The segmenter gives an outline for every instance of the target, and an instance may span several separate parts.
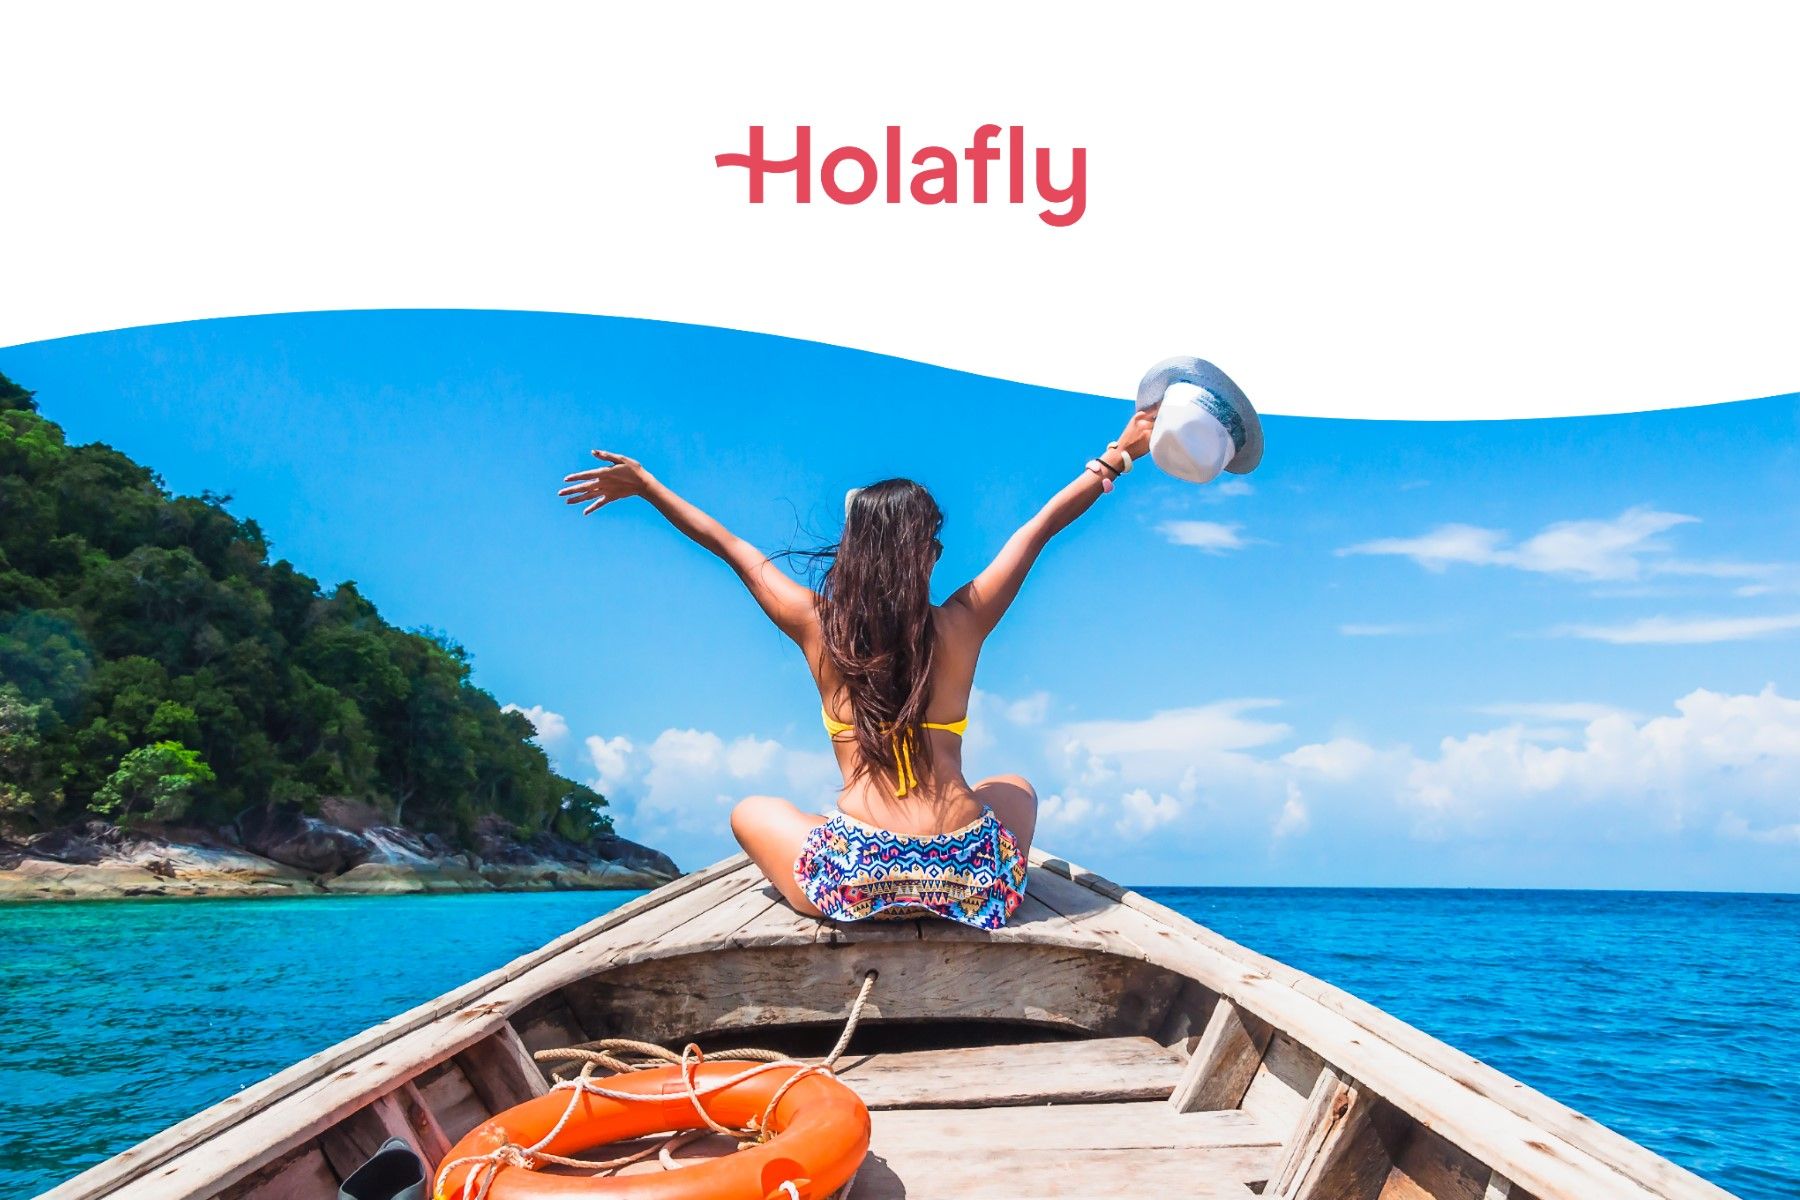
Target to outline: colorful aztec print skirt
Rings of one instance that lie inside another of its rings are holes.
[[[794,866],[794,875],[806,897],[830,920],[907,919],[933,915],[983,929],[1000,929],[1016,910],[1025,893],[1027,864],[1014,838],[990,808],[976,822],[949,833],[927,836],[892,833],[837,812],[809,833]]]

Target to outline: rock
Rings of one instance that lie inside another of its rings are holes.
[[[246,813],[230,831],[200,828],[124,829],[96,819],[34,836],[0,838],[0,899],[73,899],[122,896],[289,895],[321,892],[372,894],[503,890],[650,889],[679,876],[668,855],[609,834],[579,845],[545,832],[521,840],[505,821],[488,817],[477,825],[474,851],[455,847],[438,834],[398,827],[370,804],[335,797],[321,802],[318,816],[289,807],[268,806]]]
[[[351,831],[296,810],[271,805],[256,809],[239,818],[237,827],[245,848],[270,860],[314,875],[337,876],[370,859],[373,850],[366,839]]]
[[[594,838],[590,845],[597,854],[607,859],[650,876],[661,877],[664,881],[678,877],[682,873],[673,860],[662,852],[613,834],[604,834]]]
[[[309,894],[319,890],[316,883],[302,873],[236,848],[182,844],[104,826],[102,830],[58,831],[70,835],[37,839],[12,868],[0,872],[0,900],[59,900],[140,896],[244,896]],[[68,854],[66,858],[51,857],[50,849]],[[100,854],[110,844],[111,854]]]

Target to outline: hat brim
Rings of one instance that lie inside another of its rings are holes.
[[[1258,414],[1242,391],[1229,376],[1210,362],[1191,356],[1181,356],[1156,364],[1143,378],[1138,388],[1136,404],[1140,410],[1161,401],[1169,386],[1176,383],[1187,383],[1197,387],[1214,402],[1208,406],[1231,433],[1237,450],[1224,469],[1234,474],[1246,474],[1255,469],[1263,457],[1264,439]]]

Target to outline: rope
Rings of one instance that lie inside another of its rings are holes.
[[[582,1063],[577,1074],[568,1080],[557,1075],[551,1090],[569,1090],[570,1101],[551,1130],[530,1147],[509,1143],[484,1154],[463,1156],[440,1165],[434,1180],[434,1196],[441,1196],[445,1176],[462,1165],[477,1164],[464,1179],[460,1200],[485,1200],[500,1169],[509,1166],[530,1170],[546,1163],[603,1173],[656,1155],[665,1170],[678,1169],[671,1151],[704,1135],[699,1129],[677,1133],[658,1145],[610,1160],[587,1160],[552,1154],[543,1148],[555,1140],[576,1112],[583,1094],[630,1102],[660,1102],[662,1098],[606,1088],[592,1081],[593,1070],[602,1066],[620,1074],[672,1064],[678,1065],[686,1096],[705,1125],[714,1132],[739,1139],[739,1150],[763,1143],[773,1135],[768,1127],[781,1099],[800,1079],[817,1074],[833,1074],[836,1062],[848,1048],[879,974],[872,968],[867,971],[836,1043],[822,1062],[808,1065],[773,1051],[750,1048],[730,1049],[707,1055],[691,1042],[678,1054],[656,1044],[629,1039],[601,1039],[569,1047],[535,1052],[533,1058],[542,1062]],[[775,1091],[762,1114],[741,1131],[716,1121],[701,1103],[702,1099],[778,1067],[801,1067]],[[694,1076],[699,1064],[708,1058],[720,1061],[743,1061],[755,1064],[714,1084],[701,1087]],[[855,1173],[838,1195],[847,1198],[856,1181]],[[798,1200],[798,1190],[790,1183],[783,1186]]]

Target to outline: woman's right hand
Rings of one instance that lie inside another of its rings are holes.
[[[625,456],[597,449],[590,452],[593,456],[609,465],[564,476],[565,487],[558,492],[570,505],[586,503],[583,515],[589,515],[614,500],[644,494],[651,481],[650,473],[637,461]]]

